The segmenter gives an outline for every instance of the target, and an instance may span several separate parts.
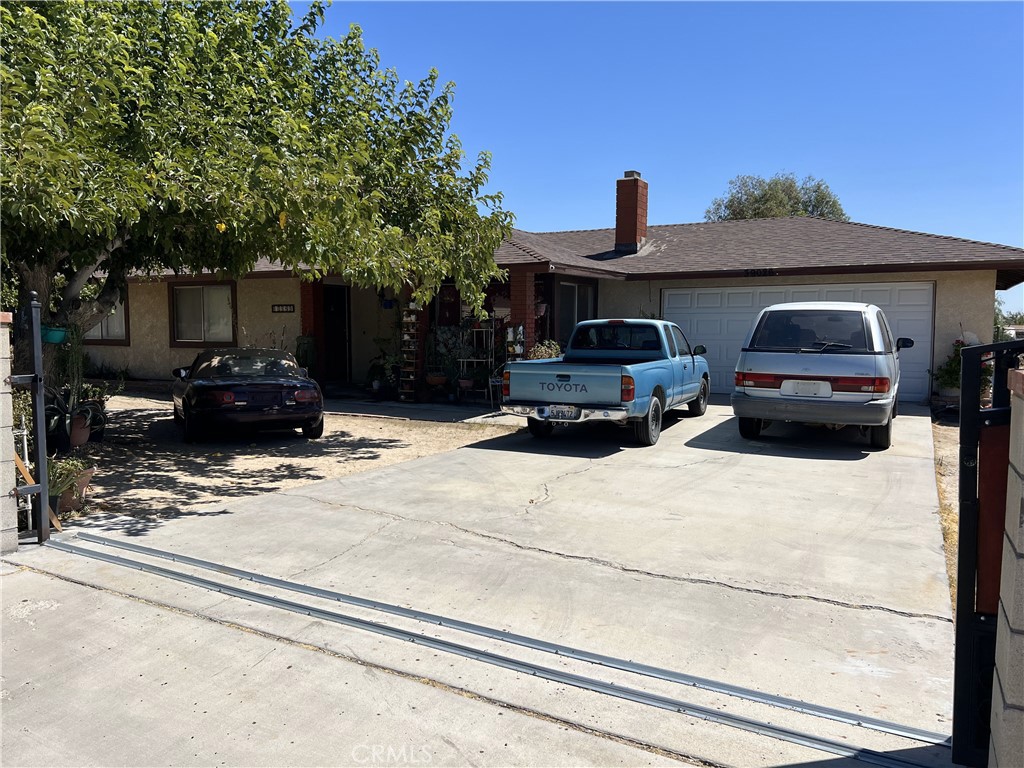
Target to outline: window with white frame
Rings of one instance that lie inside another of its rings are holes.
[[[113,312],[105,317],[92,328],[83,334],[83,339],[87,341],[99,342],[103,341],[122,342],[127,340],[127,323],[126,308],[122,302],[118,302],[115,306]]]
[[[193,343],[204,343],[233,342],[234,338],[232,303],[232,286],[219,285],[201,285],[173,286],[173,338],[174,342]]]

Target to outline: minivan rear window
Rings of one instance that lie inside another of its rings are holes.
[[[818,352],[869,352],[869,341],[863,313],[858,311],[813,310],[783,310],[765,313],[752,337],[749,348],[764,351],[783,351],[806,350]]]

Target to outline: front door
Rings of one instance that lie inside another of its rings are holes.
[[[349,317],[350,307],[349,294],[350,290],[349,286],[325,285],[323,297],[324,307],[324,339],[325,343],[324,378],[325,382],[348,382],[350,378],[350,326]]]

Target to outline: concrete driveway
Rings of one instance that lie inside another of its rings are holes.
[[[926,409],[900,415],[890,451],[874,451],[852,429],[837,433],[775,425],[755,443],[739,439],[728,405],[713,403],[704,418],[673,418],[653,449],[634,446],[627,431],[600,427],[558,432],[547,442],[519,433],[436,456],[287,491],[212,505],[201,513],[141,527],[130,517],[87,522],[90,531],[275,576],[934,731],[950,732],[953,632],[938,521],[930,422]],[[846,765],[846,761],[800,746],[573,688],[47,548],[28,547],[8,560],[26,567],[3,575],[4,764],[451,765],[639,765],[680,761],[716,765]],[[948,750],[659,681],[647,680],[433,628],[427,633],[930,764],[948,765]],[[336,604],[332,609],[423,631],[422,625]]]

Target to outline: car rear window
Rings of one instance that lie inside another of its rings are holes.
[[[226,376],[275,375],[300,376],[299,367],[293,358],[284,355],[250,354],[223,354],[213,356],[200,362],[196,369],[192,374],[193,378]]]
[[[765,351],[780,351],[809,350],[825,352],[869,352],[869,341],[863,313],[858,311],[804,310],[786,310],[766,313],[762,318],[752,337],[749,348]]]

